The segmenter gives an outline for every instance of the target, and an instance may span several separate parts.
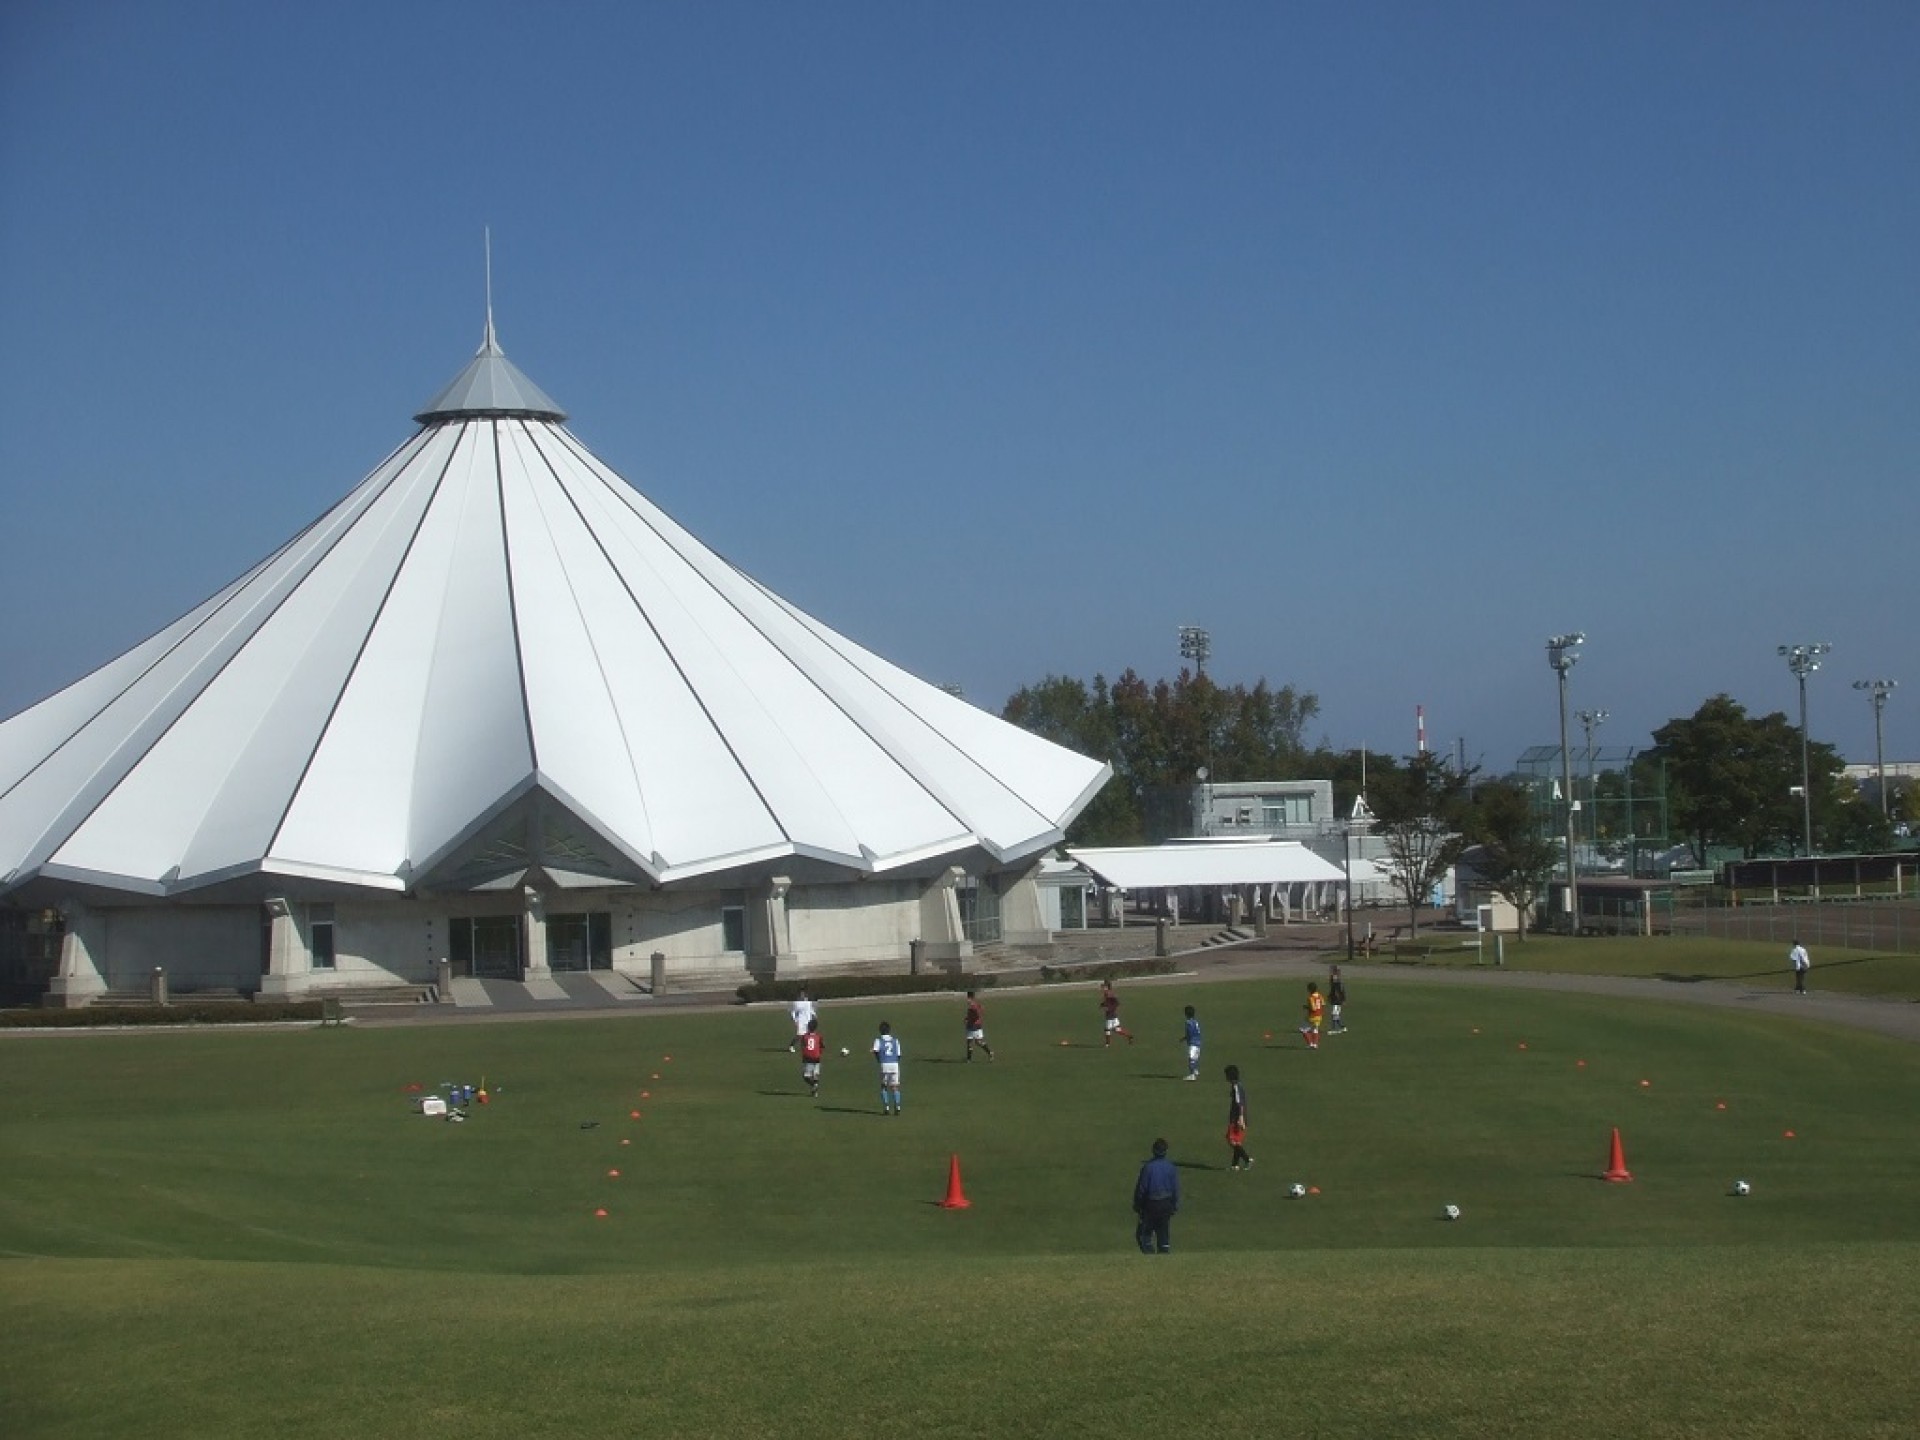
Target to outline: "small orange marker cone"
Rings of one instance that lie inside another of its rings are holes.
[[[1273,1040],[1273,1035],[1271,1031],[1265,1032],[1263,1038],[1268,1041]]]
[[[631,1111],[630,1112],[630,1118],[638,1121],[641,1117],[641,1112],[636,1109]]]
[[[650,1091],[644,1090],[640,1092],[640,1098],[644,1100],[651,1098]]]
[[[657,1081],[662,1077],[656,1072],[651,1074],[650,1078],[655,1081]]]
[[[1319,1195],[1321,1192],[1319,1186],[1310,1186],[1308,1189],[1308,1195]]]
[[[966,1198],[962,1185],[960,1166],[957,1154],[951,1155],[946,1197],[940,1202],[940,1207],[952,1209],[970,1208],[970,1201]]]
[[[623,1137],[619,1143],[623,1146],[630,1146],[632,1140]]]
[[[1584,1059],[1578,1059],[1576,1062],[1576,1068],[1585,1068],[1587,1063]]]
[[[595,1212],[596,1218],[607,1218],[609,1212],[604,1208],[597,1208]]]
[[[1639,1083],[1640,1087],[1645,1088],[1650,1088],[1651,1082],[1647,1079],[1642,1079]]]
[[[1518,1043],[1518,1049],[1524,1051],[1528,1049],[1527,1043],[1523,1041]]]
[[[1724,1101],[1716,1102],[1715,1108],[1719,1111],[1725,1111],[1728,1107]]]
[[[621,1172],[616,1168],[608,1170],[607,1174],[609,1178],[618,1178]]]
[[[1790,1129],[1783,1132],[1783,1138],[1788,1139],[1792,1139],[1796,1138],[1795,1132]]]
[[[1059,1041],[1060,1046],[1063,1048],[1069,1047],[1070,1043],[1069,1039],[1064,1038]]]
[[[1619,1127],[1613,1127],[1612,1131],[1609,1167],[1602,1178],[1608,1182],[1619,1183],[1632,1181],[1633,1177],[1626,1167],[1622,1142]]]
[[[669,1054],[663,1056],[663,1062],[671,1063],[673,1057]]]

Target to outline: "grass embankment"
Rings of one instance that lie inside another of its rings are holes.
[[[1091,989],[990,996],[995,1062],[962,1063],[957,1003],[829,1006],[830,1062],[822,1100],[805,1098],[780,1014],[768,1010],[531,1025],[17,1040],[2,1044],[0,1262],[0,1432],[34,1435],[1101,1434],[1476,1434],[1900,1434],[1920,1403],[1910,1344],[1920,1322],[1920,1068],[1914,1047],[1812,1024],[1595,998],[1369,984],[1354,993],[1351,1034],[1300,1047],[1294,983],[1159,984],[1122,989],[1136,1047],[1102,1049]],[[1167,1135],[1188,1187],[1172,1258],[1132,1250],[1127,1193],[1152,1136]],[[863,1052],[884,1015],[907,1045],[906,1116],[881,1119]],[[495,1100],[462,1125],[414,1116],[408,1086],[486,1077]],[[1257,1169],[1226,1172],[1221,1065],[1247,1072]],[[1208,1029],[1204,1082],[1183,1082],[1177,1012],[1191,1001]],[[1634,1183],[1600,1183],[1612,1126],[1621,1126]],[[954,1153],[973,1208],[937,1208]],[[1321,1193],[1287,1200],[1294,1179]]]
[[[1501,948],[1506,968],[1551,973],[1649,978],[1682,982],[1728,981],[1755,988],[1788,990],[1793,987],[1784,944],[1678,936],[1573,938],[1539,933],[1518,941],[1507,935]],[[1846,994],[1920,1000],[1920,955],[1815,947],[1810,981],[1814,989]],[[1454,932],[1433,931],[1430,956],[1391,955],[1383,948],[1372,963],[1421,965],[1444,968],[1492,967],[1496,951],[1490,939],[1476,951],[1470,935],[1464,944]]]

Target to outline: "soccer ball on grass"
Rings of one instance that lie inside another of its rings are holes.
[[[1732,1189],[1735,1196],[1748,1196],[1751,1192],[1751,1186],[1748,1181],[1742,1179],[1734,1181]]]
[[[1288,1192],[1291,1197],[1296,1199],[1304,1197],[1307,1193],[1306,1188],[1303,1184],[1297,1182],[1290,1185]]]
[[[840,1050],[840,1054],[845,1057],[850,1055],[850,1048],[842,1046]]]
[[[1449,1221],[1457,1221],[1461,1216],[1460,1208],[1457,1205],[1449,1204],[1444,1207],[1443,1212],[1444,1218]]]

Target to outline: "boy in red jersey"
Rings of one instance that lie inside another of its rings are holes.
[[[971,1062],[976,1044],[984,1052],[990,1061],[995,1057],[985,1038],[983,1024],[983,1009],[972,990],[967,993],[967,1003],[964,1023],[966,1042],[966,1061]]]
[[[1119,1017],[1119,1001],[1110,980],[1103,980],[1100,1001],[1104,1019],[1104,1044],[1110,1047],[1115,1034],[1125,1037],[1129,1044],[1133,1044],[1134,1036],[1122,1026]]]
[[[824,1051],[824,1039],[820,1031],[817,1019],[810,1019],[799,1043],[802,1062],[802,1076],[813,1098],[818,1098],[821,1068]]]

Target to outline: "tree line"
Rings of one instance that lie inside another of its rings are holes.
[[[1562,861],[1559,821],[1523,775],[1487,778],[1430,752],[1399,758],[1307,743],[1306,732],[1321,710],[1317,696],[1289,685],[1220,686],[1203,673],[1181,671],[1174,679],[1149,682],[1130,669],[1113,682],[1052,676],[1013,695],[1003,718],[1070,748],[1111,763],[1115,776],[1069,829],[1068,843],[1099,846],[1143,843],[1148,792],[1158,787],[1191,787],[1204,766],[1213,782],[1331,779],[1337,814],[1347,815],[1362,789],[1399,872],[1395,879],[1412,912],[1469,844],[1490,884],[1525,914]],[[1802,832],[1800,731],[1781,712],[1753,716],[1723,693],[1659,728],[1628,769],[1599,773],[1593,780],[1594,813],[1583,832],[1603,849],[1659,837],[1662,811],[1644,803],[1636,819],[1628,796],[1664,797],[1665,838],[1688,845],[1701,865],[1720,849],[1737,848],[1744,857],[1796,851]],[[1882,850],[1896,843],[1889,819],[1844,776],[1844,763],[1832,745],[1812,740],[1806,749],[1815,847],[1827,854]],[[1905,785],[1892,796],[1891,820],[1920,820],[1920,787]]]

